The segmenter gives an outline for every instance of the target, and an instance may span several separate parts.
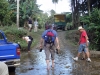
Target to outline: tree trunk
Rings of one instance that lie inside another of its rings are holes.
[[[74,3],[73,2],[75,1],[71,0],[71,4],[72,12],[72,24],[74,27]]]
[[[88,13],[90,17],[90,0],[87,0],[88,6]]]

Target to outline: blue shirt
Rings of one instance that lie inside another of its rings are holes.
[[[45,30],[42,34],[42,38],[44,39],[46,38],[44,38],[48,31],[52,31],[54,35],[54,37],[57,37],[57,32],[56,31],[52,29],[47,29],[49,30]]]

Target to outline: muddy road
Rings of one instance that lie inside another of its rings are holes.
[[[39,52],[39,50],[35,48],[34,47],[31,51],[31,53],[23,52],[21,52],[21,65],[18,67],[17,67],[15,72],[10,72],[10,75],[100,75],[100,61],[99,61],[100,59],[98,58],[91,58],[92,60],[92,62],[88,62],[85,60],[80,60],[80,58],[78,62],[76,62],[71,58],[74,57],[76,55],[77,51],[77,46],[75,46],[68,40],[65,39],[66,31],[58,31],[58,35],[60,40],[60,53],[58,54],[56,54],[55,61],[55,66],[53,69],[52,66],[48,72],[46,68],[45,56],[44,51],[44,50],[41,52]]]

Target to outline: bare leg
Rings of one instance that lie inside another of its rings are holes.
[[[49,69],[49,62],[51,61],[47,60],[46,59],[47,67],[48,71]]]
[[[86,48],[87,52],[86,50],[87,60],[87,61],[91,62],[90,55],[88,48]]]
[[[78,51],[77,57],[81,56],[80,55],[80,53]]]
[[[54,65],[54,60],[52,60],[52,65],[53,69],[54,67],[55,63]]]
[[[88,59],[90,56],[88,48],[86,48],[86,53]]]
[[[85,59],[85,54],[83,50],[82,55],[82,59]]]
[[[91,57],[89,56],[89,52],[86,52],[87,58]]]

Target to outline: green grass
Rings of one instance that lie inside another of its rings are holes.
[[[77,45],[78,44],[79,36],[79,32],[76,30],[70,30],[66,32],[66,39],[70,41],[72,44],[73,45]]]
[[[20,50],[27,50],[27,45],[26,41],[22,39],[23,36],[27,36],[28,35],[32,36],[34,40],[31,46],[32,47],[36,46],[39,42],[40,40],[41,35],[43,31],[43,29],[39,30],[37,31],[39,32],[34,32],[34,30],[31,31],[33,32],[29,32],[27,29],[21,28],[19,29],[15,26],[8,26],[10,27],[6,26],[4,27],[0,27],[0,31],[1,29],[5,34],[9,42],[13,42],[18,43],[19,41],[22,49]]]

